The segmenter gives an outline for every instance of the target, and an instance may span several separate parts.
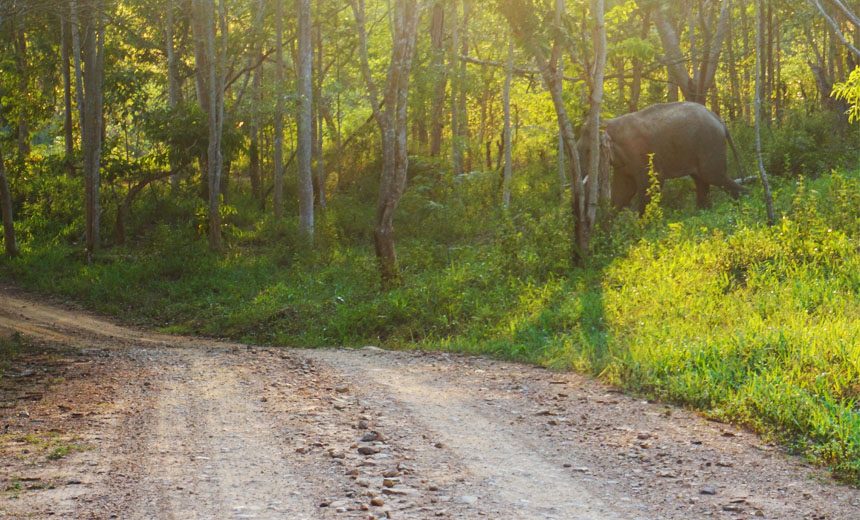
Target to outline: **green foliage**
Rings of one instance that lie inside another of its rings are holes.
[[[850,122],[855,122],[860,121],[860,67],[856,67],[851,73],[845,82],[834,84],[833,97],[844,100],[849,103],[851,107],[848,112]]]
[[[856,166],[858,154],[860,150],[857,140],[848,138],[851,128],[845,128],[839,114],[824,112],[791,111],[784,114],[782,124],[764,128],[762,132],[762,147],[764,151],[765,168],[769,174],[777,176],[797,176],[811,172],[828,172],[835,168],[846,166]],[[735,126],[732,131],[735,142],[740,144],[739,151],[747,167],[748,173],[754,171],[753,166],[756,155],[753,145],[752,128],[744,126]],[[733,161],[729,164],[734,168]]]

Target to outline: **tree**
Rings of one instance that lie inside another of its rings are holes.
[[[408,162],[407,140],[408,136],[407,115],[410,75],[414,54],[418,22],[424,6],[415,0],[394,0],[392,32],[393,40],[391,54],[385,83],[382,92],[382,101],[369,63],[364,0],[350,0],[358,34],[361,71],[365,81],[368,99],[381,136],[383,160],[373,234],[376,254],[384,287],[400,283],[400,276],[395,249],[393,221],[395,211],[406,186]]]
[[[525,4],[511,0],[500,0],[499,5],[516,38],[534,59],[545,85],[550,92],[560,132],[563,137],[571,186],[571,203],[574,220],[575,255],[579,261],[587,255],[597,213],[600,180],[598,169],[592,169],[597,159],[589,161],[588,178],[584,178],[572,123],[565,105],[562,93],[563,81],[548,59],[548,51],[541,45],[538,33],[539,24],[532,1]],[[599,131],[599,116],[602,99],[603,79],[605,60],[605,28],[603,22],[603,1],[595,0],[592,4],[592,16],[594,21],[595,57],[593,68],[590,116],[589,120],[593,127],[591,141],[596,156],[599,147],[594,145],[594,130]]]
[[[82,16],[78,18],[76,8],[73,3],[75,18],[84,20],[82,41],[83,49],[76,49],[75,54],[82,54],[83,70],[83,99],[82,136],[83,168],[85,181],[86,206],[85,211],[85,235],[86,247],[89,254],[93,253],[100,247],[100,224],[99,193],[102,134],[104,42],[103,4],[100,0],[92,0],[83,6]]]
[[[224,72],[226,61],[226,13],[225,0],[220,0],[218,4],[218,12],[221,37],[221,52],[216,55],[215,44],[215,22],[212,17],[215,12],[214,0],[192,0],[192,28],[195,40],[195,59],[197,67],[196,75],[198,88],[198,100],[202,109],[206,116],[207,130],[206,174],[208,189],[209,246],[213,251],[222,249],[220,202],[220,191],[223,160],[221,145],[223,130],[224,108]]]
[[[282,217],[284,212],[283,189],[284,166],[283,161],[283,100],[284,94],[279,91],[283,88],[284,76],[283,49],[283,0],[276,0],[275,28],[276,34],[276,48],[275,79],[277,87],[277,98],[275,102],[273,148],[274,185],[273,192],[273,211],[276,218]],[[306,149],[310,147],[305,141],[305,132],[310,133],[308,122],[302,119],[304,107],[303,102],[304,91],[300,91],[298,145],[299,167],[299,179],[305,175],[305,167],[309,168],[310,159],[305,157]],[[299,15],[300,41],[304,8],[305,15],[309,17],[309,1],[297,0],[297,7]],[[307,82],[310,82],[309,74],[302,69],[302,57],[299,61],[300,70],[299,74],[300,90],[305,86],[302,82],[302,74],[307,74]],[[300,42],[300,55],[305,49]]]
[[[2,211],[2,215],[4,234],[4,240],[6,252],[10,256],[18,256],[18,249],[13,221],[12,206],[12,200],[7,178],[4,158],[2,151],[2,145],[0,145],[0,211]],[[0,115],[3,111],[2,104],[0,102]]]
[[[312,104],[313,98],[312,75],[312,41],[310,0],[297,0],[298,26],[298,54],[297,58],[298,74],[298,126],[299,214],[299,228],[309,241],[313,239],[314,218],[313,207],[313,176],[311,160],[312,156]]]
[[[756,40],[756,55],[754,117],[755,121],[755,135],[758,169],[764,191],[768,224],[772,226],[775,222],[775,217],[773,205],[773,201],[767,174],[764,167],[762,155],[761,132],[762,77],[763,57],[763,45],[764,17],[762,11],[762,0],[755,0],[756,16],[757,21]]]
[[[705,104],[709,90],[713,87],[727,25],[731,0],[723,0],[715,4],[709,13],[704,6],[699,13],[695,13],[692,6],[689,15],[689,31],[690,45],[689,56],[691,75],[688,65],[680,46],[680,41],[676,31],[670,22],[664,5],[654,5],[654,20],[666,54],[667,69],[670,82],[679,87],[686,100]],[[719,12],[715,27],[713,19],[719,4]],[[701,39],[701,48],[697,47]]]
[[[512,172],[511,143],[510,92],[513,72],[514,50],[514,42],[513,37],[509,38],[508,53],[506,65],[506,73],[503,92],[503,110],[504,114],[503,133],[504,163],[503,192],[503,205],[507,210],[510,205]]]

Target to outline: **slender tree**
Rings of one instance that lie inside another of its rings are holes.
[[[100,167],[102,144],[104,39],[103,10],[102,0],[93,0],[87,4],[82,18],[86,21],[83,32],[83,41],[82,60],[85,67],[83,71],[84,101],[82,136],[83,165],[85,181],[86,206],[85,211],[85,238],[87,251],[90,255],[100,247],[99,201]]]
[[[756,16],[757,21],[756,42],[755,85],[754,115],[755,123],[755,137],[759,176],[763,185],[768,222],[769,226],[775,224],[775,218],[772,195],[770,189],[768,176],[764,167],[762,154],[761,133],[762,76],[762,69],[765,65],[763,61],[764,50],[763,45],[764,19],[762,4],[762,0],[755,0]]]
[[[215,38],[215,22],[212,17],[216,12],[214,0],[192,0],[193,13],[192,27],[195,39],[195,56],[197,68],[198,99],[207,121],[207,131],[206,176],[208,188],[209,245],[211,250],[220,250],[222,246],[220,204],[220,191],[223,160],[221,145],[223,126],[224,108],[223,104],[224,82],[223,70],[226,59],[226,8],[223,0],[219,0],[217,13],[221,30],[221,52],[216,55]]]
[[[375,81],[369,64],[364,0],[350,0],[355,19],[359,42],[360,65],[367,89],[367,95],[373,115],[381,134],[383,161],[374,227],[374,244],[384,287],[399,284],[400,276],[395,249],[393,220],[395,211],[406,186],[408,162],[407,140],[408,136],[407,115],[411,65],[414,57],[417,28],[424,4],[413,0],[393,0],[393,42],[386,80],[380,101],[380,90]]]
[[[503,92],[503,108],[504,116],[503,139],[504,157],[503,204],[506,209],[510,207],[512,171],[511,128],[510,97],[510,92],[513,73],[514,51],[514,39],[510,36],[508,47],[508,52],[506,64],[506,73]],[[563,145],[560,146],[563,151]]]
[[[275,28],[276,36],[275,80],[278,92],[275,104],[273,147],[274,186],[273,201],[273,211],[276,218],[282,217],[284,212],[283,187],[284,168],[283,161],[283,100],[284,94],[279,91],[283,88],[284,76],[283,49],[283,0],[276,0]],[[310,147],[304,140],[304,132],[310,132],[308,122],[302,119],[303,113],[305,91],[300,90],[299,137],[298,145],[299,165],[299,178],[303,179],[305,164],[305,153],[311,154],[304,149]],[[309,1],[297,0],[297,5],[299,16],[300,42],[303,36],[301,32],[304,15],[302,9],[309,18]],[[300,57],[299,62],[300,70],[299,77],[300,89],[304,86],[302,74],[305,74]],[[307,82],[311,82],[309,71],[306,75]],[[304,49],[300,43],[300,54]],[[308,165],[311,159],[306,159]]]
[[[7,178],[4,158],[2,151],[2,145],[0,145],[0,211],[2,211],[2,215],[4,234],[4,240],[6,252],[10,256],[17,256],[19,251],[17,244],[13,220],[12,205],[12,200]],[[0,104],[0,113],[3,112],[2,104]]]
[[[312,240],[314,227],[313,196],[312,147],[312,102],[313,98],[312,75],[312,58],[311,4],[309,0],[297,0],[298,26],[298,51],[297,55],[298,75],[298,153],[299,209],[299,228],[308,240]]]

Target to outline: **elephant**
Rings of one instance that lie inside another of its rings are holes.
[[[629,206],[634,196],[639,194],[638,207],[641,214],[649,201],[646,192],[648,186],[649,154],[654,154],[654,168],[659,174],[659,181],[690,175],[695,182],[697,193],[697,206],[701,208],[709,206],[708,196],[710,185],[719,186],[736,199],[746,189],[727,175],[726,141],[730,144],[738,165],[742,169],[738,154],[727,128],[718,116],[701,104],[690,102],[672,102],[659,104],[606,121],[605,128],[609,143],[611,165],[614,171],[611,184],[611,200],[616,209]]]

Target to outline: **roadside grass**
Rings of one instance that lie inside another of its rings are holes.
[[[2,260],[1,275],[28,288],[75,298],[95,310],[172,332],[195,333],[265,344],[292,346],[357,346],[376,344],[392,348],[427,348],[483,354],[596,375],[630,392],[699,410],[710,417],[745,425],[826,466],[847,483],[860,484],[860,190],[859,172],[841,171],[815,179],[776,179],[775,194],[780,221],[767,228],[759,188],[736,202],[717,192],[712,210],[694,210],[692,182],[669,182],[662,195],[662,209],[644,220],[626,212],[603,219],[587,266],[572,265],[567,208],[559,203],[553,175],[536,170],[519,176],[514,188],[515,206],[507,213],[497,207],[494,175],[472,174],[458,179],[414,177],[398,213],[398,251],[405,282],[398,288],[381,292],[369,234],[373,201],[344,196],[320,215],[314,250],[302,246],[293,222],[277,222],[255,211],[238,195],[234,203],[242,209],[226,219],[227,252],[211,254],[195,223],[176,220],[148,227],[129,246],[108,248],[88,263],[74,241],[34,233],[23,245],[22,257]],[[143,200],[138,222],[147,221],[161,206]]]

